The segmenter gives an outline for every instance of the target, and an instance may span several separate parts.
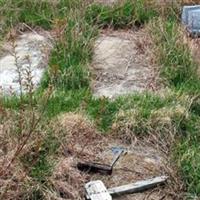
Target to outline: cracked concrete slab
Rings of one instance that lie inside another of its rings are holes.
[[[155,79],[155,69],[152,63],[150,52],[150,48],[151,44],[150,40],[144,30],[140,30],[138,31],[112,31],[109,33],[102,33],[95,43],[95,48],[93,61],[91,71],[92,69],[93,79],[92,88],[95,96],[99,97],[103,96],[111,98],[121,95],[127,94],[135,92],[142,92],[146,90],[151,90],[156,88]]]
[[[33,32],[24,32],[11,42],[10,40],[3,45],[2,54],[0,57],[0,91],[4,94],[12,94],[10,93],[19,94],[20,92],[20,75],[21,77],[21,83],[23,92],[26,92],[27,84],[32,84],[34,90],[39,84],[42,78],[44,71],[47,66],[48,60],[48,56],[52,48],[52,44],[50,40],[50,35],[46,32],[39,32],[41,33]],[[31,83],[27,83],[28,79],[29,79]]]

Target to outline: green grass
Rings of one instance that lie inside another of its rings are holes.
[[[53,22],[56,18],[61,17],[63,18],[68,16],[68,12],[73,9],[79,8],[81,4],[82,5],[80,0],[62,0],[58,2],[54,1],[54,2],[46,0],[42,1],[38,0],[33,1],[31,0],[0,0],[0,7],[1,7],[0,11],[1,15],[4,19],[1,21],[4,26],[4,27],[7,32],[7,27],[12,27],[16,25],[16,24],[20,22],[20,23],[24,22],[33,27],[36,26],[40,26],[46,29],[52,28],[52,26]]]
[[[183,44],[183,40],[179,30],[180,29],[180,25],[174,20],[164,20],[160,21],[157,21],[153,26],[153,32],[152,34],[156,35],[155,40],[157,46],[159,50],[158,54],[159,54],[158,58],[159,58],[158,62],[162,66],[161,71],[161,75],[166,78],[169,83],[169,85],[178,88],[183,84],[192,83],[193,80],[198,80],[197,73],[197,66],[195,62],[194,62],[192,58],[189,50],[187,46]]]
[[[138,0],[134,1],[129,0],[127,1],[121,5],[117,5],[117,4],[113,7],[107,6],[103,6],[98,4],[94,4],[88,7],[86,11],[86,18],[87,22],[91,24],[95,24],[101,27],[107,27],[111,26],[115,28],[124,28],[137,26],[141,26],[145,23],[147,22],[154,17],[158,15],[157,11],[149,6],[145,6],[146,1],[142,0]]]
[[[42,81],[41,88],[35,93],[34,100],[34,106],[40,111],[40,104],[44,104],[38,100],[50,84],[54,89],[45,109],[44,118],[49,120],[63,112],[73,112],[77,111],[84,112],[95,122],[101,132],[108,133],[113,130],[113,126],[115,132],[125,137],[128,129],[133,134],[140,136],[150,135],[156,133],[166,136],[173,134],[177,137],[177,143],[173,148],[173,157],[181,173],[187,187],[187,191],[193,195],[200,195],[200,164],[199,148],[200,100],[196,96],[200,94],[200,79],[197,75],[197,64],[193,61],[188,48],[183,42],[178,19],[179,9],[175,7],[166,9],[162,16],[160,10],[152,5],[147,4],[148,1],[141,0],[129,1],[112,7],[95,4],[87,6],[75,0],[62,0],[58,3],[54,5],[49,1],[13,0],[0,0],[0,13],[3,18],[3,31],[0,36],[5,35],[7,30],[22,21],[32,27],[40,26],[47,30],[54,28],[60,34],[50,57],[49,66]],[[147,23],[156,48],[155,52],[157,59],[157,63],[160,67],[160,75],[163,79],[168,91],[159,95],[147,93],[130,95],[118,98],[112,101],[106,98],[94,99],[90,90],[90,73],[88,67],[92,57],[94,40],[98,35],[99,28],[111,27],[116,29],[138,27],[147,25]],[[41,182],[49,175],[54,166],[48,161],[49,155],[54,154],[57,142],[55,138],[47,135],[45,141],[39,154],[39,159],[31,171],[31,175],[36,181]],[[16,97],[2,99],[2,105],[7,108],[19,110],[21,101]],[[28,104],[28,97],[24,97],[23,102],[24,106]],[[58,31],[63,27],[62,33]],[[31,158],[27,157],[29,164]]]
[[[53,167],[56,165],[50,160],[50,156],[55,155],[60,144],[58,140],[53,134],[54,133],[49,133],[51,134],[47,134],[46,138],[45,138],[43,143],[41,145],[38,155],[37,161],[33,167],[32,165],[32,169],[30,172],[30,177],[31,177],[42,183],[46,183],[46,177],[48,177],[52,174],[53,170]],[[30,155],[28,155],[28,163],[32,163],[30,159],[35,159],[30,157],[32,156]]]
[[[45,115],[46,117],[51,118],[57,115],[62,112],[70,112],[77,111],[77,109],[79,109],[84,102],[84,99],[87,98],[87,95],[90,95],[90,91],[89,93],[88,91],[83,89],[84,90],[76,90],[62,91],[64,90],[59,91],[59,90],[54,92],[53,96],[49,99],[46,110],[45,111]]]
[[[81,16],[77,16],[78,18],[78,24],[76,21],[77,19],[71,19],[66,22],[64,32],[61,39],[57,43],[53,50],[51,55],[49,73],[47,73],[45,79],[43,80],[42,87],[47,87],[50,83],[58,88],[68,90],[73,90],[81,89],[89,87],[89,77],[90,75],[88,69],[88,64],[91,59],[92,53],[92,40],[96,34],[96,30],[94,29],[85,22],[80,19]]]
[[[197,115],[191,115],[189,119],[186,120],[181,124],[182,128],[182,132],[184,133],[184,137],[181,138],[175,149],[175,159],[177,160],[177,164],[180,169],[181,169],[182,175],[183,178],[185,182],[189,192],[193,194],[198,195],[200,194],[200,181],[199,183],[200,177],[199,175],[200,171],[200,158],[199,154],[200,150],[199,146],[200,140],[199,134],[200,126],[200,117],[196,116]]]

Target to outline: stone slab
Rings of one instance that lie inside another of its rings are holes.
[[[112,98],[116,97],[120,95],[129,94],[135,92],[141,92],[147,90],[154,76],[154,69],[151,65],[151,59],[148,53],[149,38],[144,38],[146,37],[145,33],[141,30],[142,31],[129,31],[131,32],[123,31],[115,31],[109,34],[102,34],[97,40],[95,46],[94,56],[92,65],[93,81],[92,88],[95,96],[100,97],[104,96],[107,97]]]
[[[183,7],[182,18],[182,23],[184,24],[191,35],[192,36],[200,36],[200,5],[195,5],[197,6],[185,6]]]
[[[31,76],[31,80],[34,89],[38,86],[45,70],[47,66],[48,58],[49,53],[52,47],[52,44],[46,34],[41,34],[34,32],[27,32],[17,37],[14,43],[10,41],[5,43],[3,46],[3,53],[0,57],[0,89],[3,94],[9,94],[13,93],[18,94],[20,93],[19,74],[17,71],[17,67],[18,65],[18,70],[21,74],[21,80],[24,87],[22,89],[25,94],[25,86],[27,83],[28,76],[27,71],[29,71]],[[15,59],[14,52],[16,53],[17,58],[17,66]],[[15,51],[13,45],[15,42]]]

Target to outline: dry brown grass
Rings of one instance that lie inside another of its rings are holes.
[[[70,154],[71,152],[75,153],[76,151],[76,156],[79,157],[79,156],[83,157],[83,152],[87,152],[87,147],[90,146],[94,146],[94,148],[97,144],[98,139],[101,140],[102,136],[97,132],[95,127],[94,124],[89,121],[86,116],[85,116],[81,114],[72,113],[69,113],[58,116],[58,117],[54,126],[55,128],[55,133],[59,139],[62,145],[63,153]]]
[[[80,160],[93,160],[97,159],[99,152],[101,152],[104,144],[103,138],[96,130],[94,125],[88,120],[86,116],[76,113],[65,113],[67,114],[62,114],[52,121],[52,128],[54,131],[56,137],[57,137],[61,144],[58,154],[56,163],[53,174],[49,179],[53,192],[47,191],[46,194],[48,196],[54,196],[55,199],[61,199],[59,198],[68,199],[83,199],[84,193],[84,183],[89,180],[89,176],[80,172],[76,167],[77,162]]]
[[[158,199],[164,196],[168,200],[170,200],[177,196],[175,191],[180,191],[177,175],[170,165],[162,151],[153,147],[150,143],[142,142],[138,139],[133,145],[127,145],[117,138],[105,137],[99,134],[94,125],[85,115],[77,113],[66,113],[54,118],[49,125],[55,136],[60,141],[61,145],[59,151],[50,159],[55,160],[55,164],[52,175],[48,179],[48,187],[42,188],[38,183],[34,182],[22,164],[18,160],[13,164],[11,169],[16,169],[7,174],[6,178],[1,177],[0,184],[5,184],[5,182],[9,181],[9,190],[6,194],[5,199],[21,198],[22,196],[31,194],[31,184],[33,188],[40,188],[43,194],[43,199],[52,199],[59,200],[63,199],[75,200],[79,200],[83,199],[84,193],[84,184],[91,180],[98,179],[103,180],[108,187],[124,184],[160,175],[165,173],[176,178],[170,178],[169,185],[167,184],[165,188],[166,189],[160,188],[140,194],[129,195],[120,199],[132,200],[135,199],[139,200],[144,198],[149,199],[153,198]],[[99,174],[90,174],[79,172],[76,166],[78,161],[94,161],[106,164],[110,164],[112,157],[110,150],[114,146],[125,146],[130,151],[127,155],[122,157],[116,167],[112,176],[103,176]],[[38,141],[36,137],[32,137],[31,142],[24,149],[23,154],[32,154],[34,149],[37,149]],[[10,132],[10,128],[13,121],[9,114],[10,122],[5,119],[1,126],[9,125],[6,132]],[[14,150],[14,144],[13,140],[8,143],[13,145],[13,146],[6,147]],[[176,183],[177,187],[173,188],[169,186]],[[28,181],[30,187],[26,188],[25,185]],[[2,138],[6,138],[6,134],[1,135]]]
[[[76,169],[75,164],[75,159],[72,157],[60,157],[57,162],[56,166],[55,166],[53,174],[49,179],[49,184],[51,184],[52,190],[55,192],[51,192],[48,190],[46,191],[46,195],[54,196],[55,199],[63,198],[64,199],[78,199],[82,199],[84,194],[83,187],[87,179],[87,175],[82,174],[81,172]]]
[[[170,165],[164,153],[158,149],[153,147],[151,143],[143,141],[143,142],[139,139],[135,141],[135,143],[131,145],[127,145],[117,138],[100,136],[95,127],[84,115],[76,113],[67,113],[59,116],[56,120],[54,119],[52,123],[57,136],[62,143],[58,156],[56,165],[53,174],[49,180],[53,191],[46,191],[46,196],[50,197],[54,197],[54,199],[83,199],[84,193],[84,185],[87,181],[100,179],[109,187],[125,184],[139,180],[146,179],[153,176],[158,176],[165,173],[171,176],[169,183],[165,188],[158,188],[154,190],[143,193],[124,196],[120,198],[124,200],[147,199],[159,199],[165,196],[165,199],[170,200],[174,198],[182,199],[175,193],[181,190],[180,181],[177,175]],[[113,156],[110,149],[114,146],[124,146],[129,150],[127,155],[122,156],[114,170],[112,176],[105,176],[98,174],[91,174],[83,173],[77,170],[76,165],[78,161],[94,161],[106,164],[110,164]],[[176,187],[171,188],[170,184],[176,184]]]
[[[2,106],[0,106],[0,199],[21,199],[28,191],[32,189],[28,183],[35,185],[33,180],[30,175],[33,167],[37,162],[39,158],[40,149],[44,140],[46,136],[46,128],[45,123],[41,122],[42,113],[39,113],[33,106],[32,93],[30,89],[29,98],[29,104],[23,104],[23,97],[20,101],[20,107],[18,111],[6,109]],[[24,157],[26,160],[26,156],[33,159],[28,163],[24,162]],[[47,94],[48,92],[44,93]]]
[[[23,145],[23,148],[21,148],[22,142],[26,139],[27,135],[26,134],[29,130],[28,121],[24,121],[20,123],[22,123],[23,131],[18,135],[17,127],[19,129],[18,119],[19,115],[16,112],[8,110],[4,110],[4,112],[0,113],[1,122],[0,125],[0,167],[0,198],[7,199],[14,199],[12,198],[19,199],[23,195],[25,187],[25,182],[29,179],[27,175],[28,175],[30,169],[26,168],[20,160],[20,156],[21,157],[28,152],[31,153],[30,148],[31,150],[33,146],[38,145],[39,139],[40,141],[42,137],[40,134],[30,135],[30,142]],[[26,119],[30,119],[29,113],[23,113],[23,115]],[[40,133],[39,129],[37,129],[36,132]]]

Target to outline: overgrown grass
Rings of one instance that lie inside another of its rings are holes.
[[[188,191],[195,196],[199,196],[200,191],[199,178],[200,167],[199,160],[200,159],[199,152],[200,151],[199,146],[200,139],[199,136],[199,128],[200,120],[199,116],[195,115],[192,115],[180,125],[182,125],[182,131],[184,135],[180,140],[175,149],[175,153],[174,154],[177,161],[177,166],[181,169],[182,175],[183,178],[186,184]]]
[[[200,166],[199,163],[199,149],[198,145],[200,141],[199,134],[200,127],[199,126],[200,122],[199,113],[200,104],[199,106],[200,82],[200,78],[197,73],[197,65],[192,57],[187,45],[183,41],[183,34],[179,24],[177,20],[168,20],[157,20],[153,26],[153,34],[155,34],[155,40],[158,50],[158,61],[162,66],[161,70],[161,74],[167,81],[169,86],[178,93],[186,95],[190,95],[189,101],[190,100],[189,104],[184,106],[187,110],[187,115],[183,117],[179,124],[178,131],[179,129],[179,135],[181,138],[178,144],[174,153],[176,159],[178,163],[179,168],[182,172],[183,178],[187,186],[189,192],[191,192],[195,196],[200,194],[200,190],[199,183],[200,182],[199,175]]]
[[[11,0],[0,0],[0,13],[3,18],[1,21],[2,37],[12,26],[12,28],[19,23],[26,23],[32,27],[40,26],[45,29],[54,29],[58,37],[49,62],[49,67],[44,77],[40,89],[34,94],[35,102],[34,106],[38,109],[37,100],[50,84],[55,89],[46,106],[44,118],[51,119],[62,112],[70,112],[79,111],[87,113],[95,122],[99,129],[103,132],[115,131],[119,134],[125,137],[127,133],[142,136],[153,134],[169,135],[172,134],[177,138],[177,144],[173,146],[174,152],[174,159],[176,161],[189,192],[195,195],[200,195],[200,169],[199,144],[200,105],[198,96],[200,93],[200,79],[197,75],[197,66],[191,57],[190,52],[186,44],[183,44],[183,39],[178,16],[180,9],[176,7],[167,7],[162,13],[159,8],[145,0],[126,1],[113,7],[105,6],[99,4],[85,5],[80,1],[72,0],[63,0],[53,3],[51,1]],[[106,98],[94,99],[90,90],[90,75],[88,67],[92,57],[93,45],[94,40],[98,34],[98,28],[112,27],[116,29],[137,27],[138,28],[147,24],[155,44],[156,63],[161,66],[160,71],[160,75],[163,79],[169,91],[164,94],[135,94],[124,97],[120,97],[112,101]],[[49,155],[53,154],[57,147],[57,142],[55,138],[47,135],[39,153],[39,159],[34,166],[30,174],[36,181],[40,182],[50,175],[53,166],[48,161]],[[15,98],[3,98],[2,105],[7,108],[19,110],[20,102],[16,96]],[[30,163],[32,158],[26,156],[27,163]],[[28,102],[28,98],[24,97],[24,103]]]
[[[28,0],[1,0],[0,3],[0,13],[2,17],[1,22],[1,27],[2,31],[1,34],[5,34],[8,30],[19,23],[25,23],[32,27],[39,26],[45,29],[49,29],[52,28],[53,22],[56,19],[60,17],[64,18],[68,16],[68,12],[72,9],[78,8],[82,4],[81,1],[77,0],[69,0],[53,1],[43,0],[45,1],[35,0],[34,1]]]
[[[194,79],[198,84],[197,65],[193,60],[189,50],[186,44],[183,44],[183,36],[181,31],[180,26],[175,20],[160,20],[156,21],[152,26],[153,34],[156,34],[155,40],[158,50],[158,55],[159,53],[158,60],[159,64],[162,65],[161,71],[161,75],[166,78],[169,83],[169,85],[179,89],[183,85],[189,84],[193,84]]]
[[[129,1],[124,1],[124,3],[120,5],[121,4],[117,4],[112,7],[110,6],[105,6],[97,4],[94,4],[88,7],[86,11],[86,20],[91,24],[96,24],[100,26],[101,27],[107,27],[111,26],[115,28],[124,28],[137,26],[141,26],[145,23],[149,21],[151,19],[156,16],[158,16],[158,12],[152,7],[149,6],[147,1],[145,0],[138,0],[134,1],[128,0]]]
[[[197,73],[197,65],[194,61],[187,46],[184,42],[182,32],[178,21],[170,18],[170,20],[162,19],[158,19],[152,27],[156,46],[157,44],[158,62],[162,66],[161,71],[161,76],[165,78],[167,84],[171,88],[176,92],[176,95],[178,98],[179,94],[188,96],[189,100],[187,104],[182,107],[186,109],[183,114],[185,114],[179,118],[179,123],[174,125],[176,128],[178,135],[181,139],[179,140],[178,144],[175,148],[176,150],[174,154],[183,178],[189,191],[195,196],[200,194],[199,185],[200,180],[198,174],[199,174],[200,166],[198,160],[199,150],[198,145],[200,141],[199,138],[199,125],[200,121],[198,112],[199,108],[199,103],[200,86],[199,88],[200,79]],[[171,99],[171,104],[175,103],[173,99]],[[177,103],[181,102],[179,99]]]

